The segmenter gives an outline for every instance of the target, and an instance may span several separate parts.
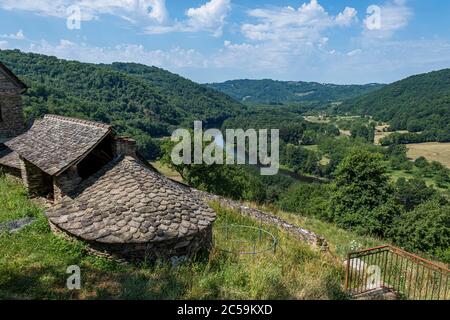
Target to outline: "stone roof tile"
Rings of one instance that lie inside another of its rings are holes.
[[[111,126],[95,122],[53,115],[47,115],[41,120],[37,120],[29,131],[15,138],[5,142],[5,145],[36,166],[50,175],[58,175],[70,166],[80,160],[109,134],[113,130]]]
[[[0,145],[0,165],[2,165],[13,168],[20,169],[20,161],[19,156],[17,153],[6,147],[2,148]]]
[[[189,188],[176,183],[152,170],[135,158],[126,156],[116,159],[80,185],[71,195],[64,197],[60,203],[54,205],[47,213],[49,220],[60,228],[72,235],[90,241],[95,241],[103,243],[141,243],[167,240],[178,237],[183,237],[195,234],[209,226],[216,218],[215,212],[191,193]]]

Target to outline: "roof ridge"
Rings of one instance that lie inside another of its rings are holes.
[[[46,114],[43,119],[54,119],[71,122],[74,123],[85,125],[93,127],[97,127],[106,129],[110,129],[113,127],[110,125],[106,124],[89,120],[87,120],[58,115],[52,114]]]
[[[24,90],[28,89],[28,86],[13,73],[5,64],[0,61],[0,68],[6,75],[10,80],[14,82],[16,86]]]

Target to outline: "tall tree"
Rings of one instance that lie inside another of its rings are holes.
[[[399,214],[401,209],[395,202],[392,195],[392,190],[382,162],[382,156],[379,154],[354,149],[348,154],[339,165],[334,173],[335,179],[332,188],[329,211],[329,217],[341,227],[353,229],[360,232],[382,236],[386,236],[394,218]]]

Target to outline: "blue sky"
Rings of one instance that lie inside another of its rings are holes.
[[[351,83],[392,82],[410,75],[450,67],[450,1],[436,0],[224,0],[9,0],[0,0],[0,49],[18,49],[88,62],[110,63],[114,61],[135,62],[162,67],[198,82],[211,82],[242,78],[314,81],[332,83]]]

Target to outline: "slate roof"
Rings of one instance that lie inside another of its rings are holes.
[[[56,204],[48,210],[47,216],[52,223],[72,235],[85,240],[111,244],[142,243],[163,241],[195,234],[209,226],[216,218],[215,212],[190,192],[190,189],[174,182],[152,170],[133,157],[125,156],[114,160],[81,184],[73,194],[64,197],[61,202]]]
[[[6,147],[2,148],[0,145],[0,165],[2,165],[18,169],[20,169],[20,162],[19,155],[15,152]]]
[[[28,88],[26,84],[24,83],[10,70],[1,62],[0,63],[0,72],[3,72],[18,88],[23,90],[24,91]]]
[[[5,145],[36,166],[50,175],[57,175],[66,170],[67,168],[81,160],[113,130],[111,126],[95,122],[77,119],[54,115],[47,115],[41,120],[37,120],[29,131],[15,138],[5,142]]]

